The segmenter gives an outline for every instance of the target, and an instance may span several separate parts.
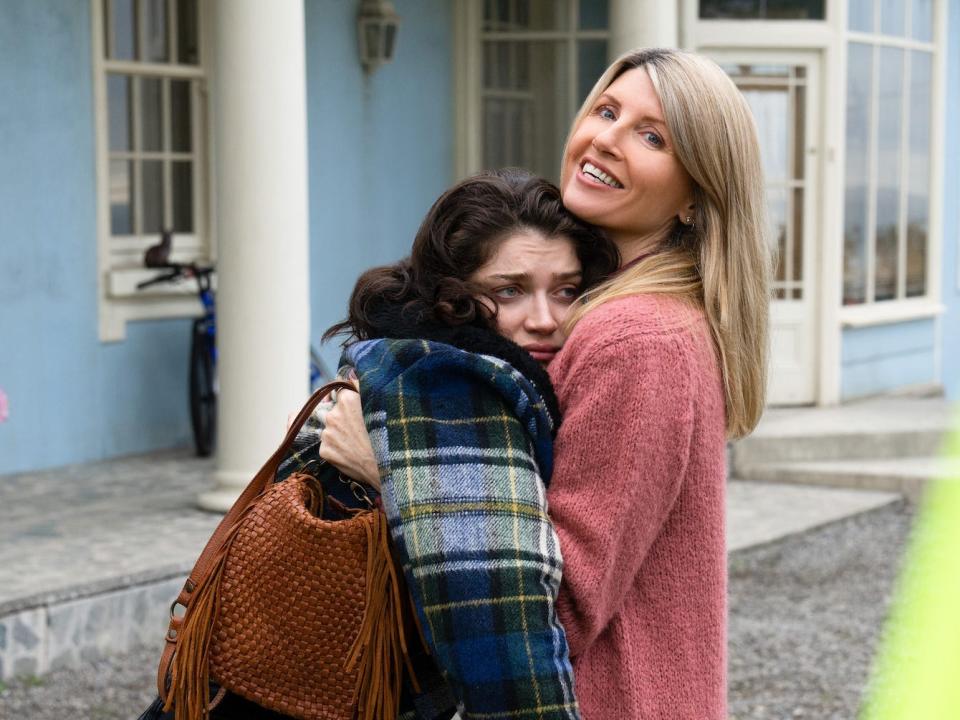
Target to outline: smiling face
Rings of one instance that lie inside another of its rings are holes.
[[[565,339],[561,329],[572,304],[580,293],[582,270],[573,241],[566,237],[547,237],[538,231],[528,230],[514,233],[499,242],[491,258],[471,276],[471,280],[485,288],[497,303],[496,325],[499,333],[524,348],[539,362],[547,364],[560,349]]]
[[[571,135],[564,158],[561,185],[563,201],[567,208],[580,217],[604,229],[617,244],[625,263],[654,247],[669,235],[678,219],[683,223],[692,212],[692,182],[673,150],[673,141],[668,130],[660,102],[647,71],[641,67],[625,71],[600,96]]]

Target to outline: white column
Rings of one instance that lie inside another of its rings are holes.
[[[201,507],[225,512],[282,439],[288,414],[301,406],[309,390],[308,367],[309,334],[307,152],[304,17],[303,0],[217,0],[214,15],[214,67],[213,102],[218,249],[217,329],[219,389],[218,412],[217,489],[198,498]]]
[[[610,21],[611,33],[610,56],[612,59],[627,51],[642,47],[679,47],[679,0],[612,0]]]

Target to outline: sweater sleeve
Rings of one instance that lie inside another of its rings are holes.
[[[550,490],[550,513],[559,535],[566,566],[557,611],[566,631],[572,657],[580,654],[596,640],[618,609],[664,525],[677,498],[689,455],[693,421],[690,377],[681,336],[670,332],[649,332],[619,327],[615,322],[574,334],[566,351],[559,396],[565,417],[556,442],[555,470]]]
[[[365,417],[383,480],[383,502],[427,645],[462,706],[461,717],[503,718],[522,717],[574,720],[579,718],[566,639],[555,612],[562,565],[556,536],[546,512],[546,492],[531,451],[529,436],[508,405],[480,376],[462,372],[458,366],[438,362],[434,353],[428,366],[409,368],[396,381],[363,397]]]

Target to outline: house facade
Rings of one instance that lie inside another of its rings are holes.
[[[764,156],[772,231],[779,258],[774,286],[770,401],[779,405],[834,404],[884,392],[942,390],[955,399],[960,392],[960,0],[394,0],[400,23],[394,59],[368,74],[360,63],[355,0],[7,0],[0,8],[0,218],[0,387],[8,399],[8,418],[0,424],[0,475],[187,444],[190,436],[187,391],[191,318],[200,310],[189,283],[140,291],[136,284],[154,275],[141,261],[164,227],[173,230],[173,259],[217,264],[221,421],[219,477],[226,489],[240,484],[276,441],[284,419],[307,391],[305,349],[342,315],[353,282],[361,270],[405,255],[421,218],[437,195],[455,180],[487,167],[522,165],[556,180],[562,143],[575,109],[611,58],[638,45],[678,46],[710,55],[733,77],[754,110]],[[321,353],[334,366],[339,350],[330,344]]]

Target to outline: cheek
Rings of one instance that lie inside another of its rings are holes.
[[[497,322],[497,331],[503,336],[511,340],[516,340],[522,328],[524,315],[521,309],[516,304],[500,305],[498,309]]]

